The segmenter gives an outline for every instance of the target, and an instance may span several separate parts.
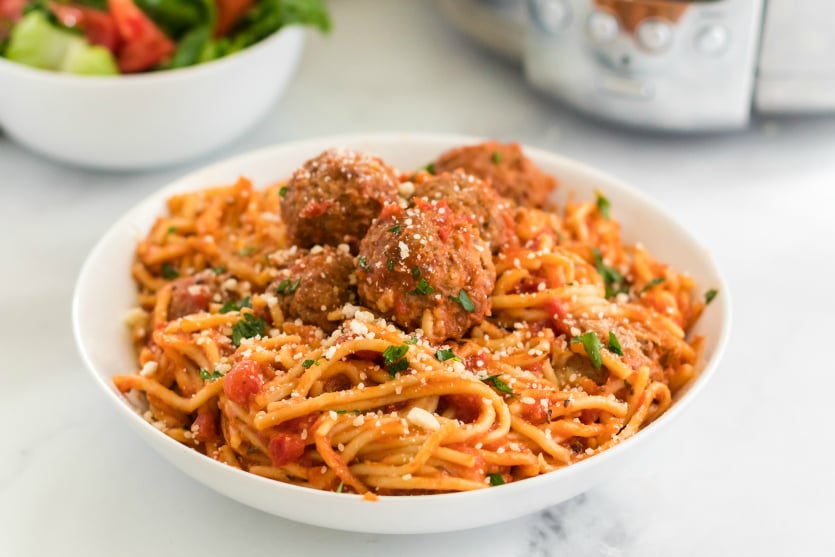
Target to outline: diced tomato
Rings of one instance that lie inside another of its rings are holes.
[[[86,37],[91,43],[105,47],[115,54],[120,43],[120,37],[115,22],[108,12],[79,6],[49,2],[49,9],[64,26],[78,28],[84,31]]]
[[[216,23],[214,31],[214,36],[219,37],[223,36],[231,30],[244,14],[248,10],[253,6],[255,0],[216,0]]]
[[[19,20],[22,17],[24,9],[29,0],[0,0],[0,20],[7,19],[14,22]]]
[[[223,388],[225,395],[231,400],[237,404],[242,405],[247,405],[252,397],[262,389],[264,382],[263,376],[259,364],[251,360],[241,360],[225,375]]]
[[[567,313],[564,307],[560,301],[556,299],[550,298],[543,303],[543,309],[548,313],[548,321],[551,327],[557,332],[567,333],[568,329],[564,323]]]
[[[522,418],[533,425],[539,425],[548,421],[548,409],[544,407],[537,401],[535,404],[522,404],[520,411]]]
[[[117,29],[124,44],[117,54],[117,58],[120,70],[126,73],[136,72],[149,69],[166,60],[176,51],[176,45],[134,4],[133,0],[108,0],[108,4]]]
[[[455,417],[459,420],[466,423],[471,423],[479,418],[481,407],[481,398],[475,395],[463,394],[457,394],[453,395],[448,395],[444,397],[447,404],[455,410]]]
[[[192,426],[192,431],[196,440],[203,442],[213,442],[219,440],[219,435],[217,421],[217,414],[216,410],[204,405],[198,411],[198,415]]]
[[[304,454],[305,446],[305,442],[298,434],[278,433],[271,438],[269,444],[269,449],[272,462],[274,466],[282,466],[297,460]]]

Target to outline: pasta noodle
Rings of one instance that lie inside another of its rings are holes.
[[[490,315],[462,338],[433,343],[420,329],[408,330],[378,316],[372,309],[349,303],[328,313],[337,329],[332,333],[286,315],[273,290],[283,258],[293,251],[279,212],[284,182],[259,191],[243,178],[237,184],[177,195],[168,200],[168,215],[159,217],[137,248],[132,273],[138,287],[141,312],[132,312],[131,329],[138,353],[138,373],[114,378],[117,389],[132,396],[146,419],[172,438],[216,460],[267,478],[317,489],[373,495],[404,495],[475,490],[544,474],[591,457],[632,436],[668,409],[677,391],[695,375],[703,340],[685,336],[703,310],[691,279],[655,260],[641,245],[624,245],[618,225],[594,200],[567,202],[560,212],[520,207],[513,212],[512,242],[492,258],[497,272]]]

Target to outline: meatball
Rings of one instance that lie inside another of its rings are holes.
[[[385,203],[397,201],[398,178],[394,169],[378,158],[360,153],[335,149],[326,151],[306,163],[294,173],[283,192],[281,204],[281,213],[290,241],[299,247],[308,248],[318,245],[335,245],[346,243],[355,248]]]
[[[476,232],[471,218],[452,211],[445,201],[431,201],[416,197],[413,208],[404,209],[396,205],[387,205],[361,242],[357,273],[359,295],[365,305],[380,312],[408,330],[421,327],[428,338],[435,342],[462,337],[470,327],[481,323],[490,310],[490,297],[496,277],[489,246]]]
[[[427,198],[431,201],[445,200],[453,211],[472,217],[482,238],[489,243],[494,254],[512,238],[513,218],[511,212],[512,202],[498,195],[493,187],[481,179],[458,170],[435,176],[422,172],[417,176],[415,186],[415,196]]]
[[[328,246],[316,248],[298,257],[287,267],[279,271],[278,278],[268,287],[268,292],[277,295],[280,306],[286,317],[301,319],[304,323],[317,326],[327,332],[332,332],[338,325],[338,321],[330,321],[327,315],[350,302],[356,302],[355,282],[356,282],[354,257],[346,251]]]
[[[524,207],[541,207],[545,205],[550,194],[556,186],[556,179],[545,174],[524,155],[517,143],[503,144],[496,141],[489,141],[478,145],[455,148],[440,155],[434,165],[435,173],[460,169],[490,182],[499,194],[510,199]]]

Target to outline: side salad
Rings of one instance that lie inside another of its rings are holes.
[[[308,25],[327,33],[332,25],[324,0],[0,0],[0,56],[25,65],[53,71],[92,75],[114,75],[181,68],[228,56],[260,41],[286,25]]]

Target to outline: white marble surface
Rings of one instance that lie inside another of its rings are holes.
[[[835,247],[835,117],[761,122],[738,134],[694,138],[639,134],[587,121],[529,91],[514,68],[501,64],[454,34],[425,3],[340,0],[333,5],[337,32],[328,39],[311,38],[299,75],[276,109],[248,136],[203,161],[162,171],[123,175],[76,170],[37,157],[0,136],[0,315],[0,420],[4,433],[0,453],[0,555],[222,555],[239,554],[330,556],[498,555],[639,555],[643,556],[832,555],[835,548],[834,436],[826,424],[833,411],[835,368],[832,364]],[[379,130],[450,131],[512,139],[555,150],[598,166],[644,189],[677,215],[716,256],[732,288],[736,316],[731,345],[715,380],[646,456],[642,466],[575,499],[537,515],[478,530],[430,536],[374,536],[329,531],[288,522],[239,505],[191,481],[145,446],[110,409],[81,365],[70,334],[70,300],[73,283],[87,250],[121,213],[155,188],[207,161],[276,142],[325,134]]]

